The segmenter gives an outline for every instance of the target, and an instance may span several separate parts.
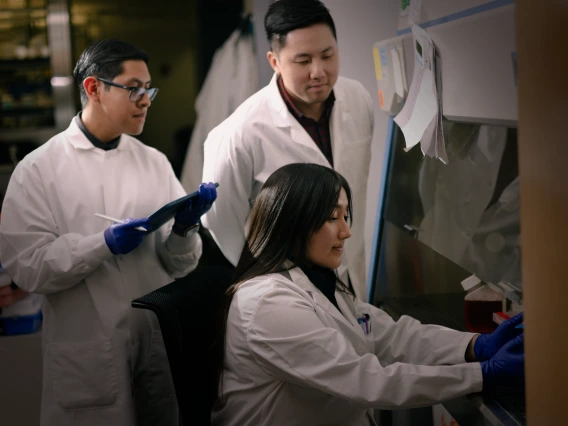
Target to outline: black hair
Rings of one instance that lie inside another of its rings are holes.
[[[105,39],[96,42],[87,48],[81,55],[77,63],[73,72],[74,77],[79,87],[81,100],[83,107],[87,104],[88,98],[83,86],[84,79],[91,76],[112,80],[123,72],[123,62],[129,60],[141,60],[148,64],[149,58],[146,52],[128,43],[115,39]],[[108,86],[104,87],[109,90]]]
[[[295,30],[305,28],[318,24],[324,24],[329,27],[335,39],[337,40],[336,27],[327,7],[320,0],[278,0],[270,5],[264,19],[264,24],[267,38],[272,51],[277,51],[285,45],[287,34]]]
[[[233,296],[241,284],[255,277],[270,273],[285,271],[299,265],[307,265],[306,257],[309,240],[325,223],[332,215],[337,206],[341,190],[345,190],[348,201],[348,216],[352,218],[352,198],[350,188],[345,178],[331,168],[309,163],[296,163],[281,167],[268,178],[255,201],[251,214],[250,227],[242,253],[232,279],[232,283],[226,292],[216,348],[217,375],[219,384],[222,379],[227,320],[229,309]],[[352,294],[345,284],[338,280],[338,290]]]

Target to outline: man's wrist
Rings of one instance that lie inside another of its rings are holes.
[[[182,237],[186,237],[187,236],[198,231],[199,223],[198,221],[197,223],[187,226],[188,225],[183,225],[175,221],[172,230],[175,234]]]

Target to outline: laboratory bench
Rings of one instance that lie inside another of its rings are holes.
[[[526,426],[525,394],[523,389],[503,388],[493,395],[483,393],[473,394],[443,403],[444,407],[460,426]],[[446,293],[440,294],[417,295],[412,297],[390,297],[380,308],[386,311],[396,320],[403,315],[407,315],[427,324],[436,324],[462,331],[467,331],[463,317],[463,293]],[[414,424],[429,425],[431,420],[424,421],[425,415],[424,410],[417,410],[415,415],[402,416],[406,420],[398,421],[396,417],[401,415],[394,412],[383,412],[379,417],[380,426],[401,426],[407,424],[406,419],[412,419],[408,424]],[[417,419],[412,417],[420,417],[420,423],[416,422]]]

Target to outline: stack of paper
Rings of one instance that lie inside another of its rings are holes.
[[[413,25],[412,29],[415,61],[413,79],[404,108],[393,120],[400,126],[405,138],[407,151],[420,142],[421,149],[424,155],[439,159],[443,162],[448,163],[442,125],[441,71],[439,66],[440,62],[433,42],[429,35],[417,25]]]

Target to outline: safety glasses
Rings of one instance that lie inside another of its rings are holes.
[[[150,101],[153,101],[157,94],[159,89],[157,88],[132,87],[121,85],[105,79],[98,78],[96,79],[100,81],[107,85],[129,90],[129,100],[133,102],[139,102],[144,96],[147,93]]]

